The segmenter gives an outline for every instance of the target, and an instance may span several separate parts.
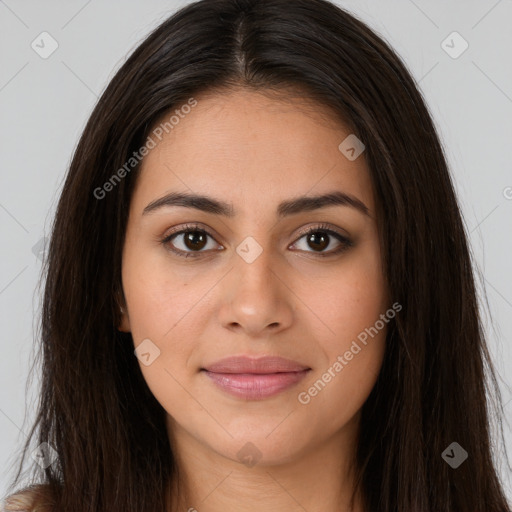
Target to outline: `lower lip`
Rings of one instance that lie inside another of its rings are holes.
[[[203,370],[206,375],[221,389],[231,395],[242,398],[252,400],[262,399],[274,396],[291,387],[303,379],[310,370],[302,370],[304,371],[266,374],[238,374],[216,373]]]

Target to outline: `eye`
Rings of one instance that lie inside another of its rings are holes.
[[[212,247],[208,247],[208,238],[214,240],[212,236],[209,232],[197,225],[187,225],[182,229],[172,233],[165,237],[161,242],[164,246],[174,253],[182,257],[196,257],[200,256],[204,249],[215,249],[215,242]],[[303,248],[298,250],[316,253],[321,257],[333,256],[341,253],[353,246],[353,242],[348,238],[340,233],[331,229],[326,225],[322,225],[309,228],[303,232],[301,238],[290,247],[296,246],[300,240],[305,239],[308,246],[313,248],[313,252]],[[333,241],[338,241],[338,247],[325,252],[326,248],[331,246]],[[223,248],[223,246],[217,244],[218,247]]]
[[[170,250],[176,254],[183,257],[196,257],[200,255],[195,253],[205,252],[203,250],[207,244],[207,237],[213,238],[207,231],[197,225],[186,225],[184,228],[167,236],[162,242]],[[178,241],[171,243],[175,239]],[[177,244],[181,247],[176,247]]]
[[[305,239],[307,246],[312,247],[314,251],[309,251],[306,249],[299,249],[308,252],[313,252],[318,254],[318,256],[325,257],[339,254],[347,250],[353,246],[353,242],[348,238],[340,233],[331,229],[326,225],[322,225],[320,226],[315,226],[306,230],[297,242],[292,245],[297,245],[300,240]],[[325,251],[326,248],[332,245],[333,239],[338,242],[338,247],[329,251]]]

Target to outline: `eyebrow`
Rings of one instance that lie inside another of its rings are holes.
[[[357,210],[366,216],[370,216],[368,207],[359,199],[349,194],[338,191],[334,191],[323,195],[311,196],[302,196],[281,202],[278,206],[277,213],[280,218],[300,213],[319,209],[332,206],[342,206],[351,207]],[[148,214],[165,207],[171,207],[175,206],[195,209],[212,214],[219,215],[231,218],[235,216],[235,212],[231,204],[208,196],[179,192],[173,192],[164,196],[149,203],[144,209],[142,215]]]

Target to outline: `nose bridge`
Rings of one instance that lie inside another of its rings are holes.
[[[236,248],[237,256],[235,266],[236,281],[235,294],[241,300],[255,303],[261,302],[260,307],[267,303],[271,302],[278,291],[276,288],[276,259],[271,248],[267,245],[266,247],[261,245],[252,237],[248,237]]]
[[[227,294],[227,300],[222,311],[222,321],[227,326],[237,325],[256,334],[270,326],[274,329],[279,326],[284,327],[291,321],[292,306],[286,292],[287,288],[283,283],[283,278],[278,272],[283,268],[271,247],[261,245],[254,237],[247,237],[237,246],[233,269],[229,283],[229,290]]]

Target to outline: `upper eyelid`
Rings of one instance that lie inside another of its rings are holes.
[[[216,235],[211,232],[210,228],[203,227],[201,224],[187,224],[179,228],[163,237],[163,241],[169,241],[173,237],[187,232],[196,231],[204,232],[206,234],[217,241],[216,239]],[[220,246],[223,245],[218,242]]]
[[[164,236],[163,241],[168,243],[173,237],[192,231],[198,231],[203,232],[208,236],[215,240],[217,244],[223,247],[216,239],[216,236],[210,232],[210,228],[203,227],[199,222],[198,224],[188,224],[179,228],[169,234]],[[340,237],[344,240],[349,241],[349,236],[342,233],[337,229],[324,225],[327,223],[321,223],[318,225],[313,225],[303,229],[297,234],[297,238],[292,243],[292,245],[311,232],[320,231],[325,231],[332,235]],[[199,254],[205,251],[190,251]],[[338,239],[338,241],[342,241]]]

